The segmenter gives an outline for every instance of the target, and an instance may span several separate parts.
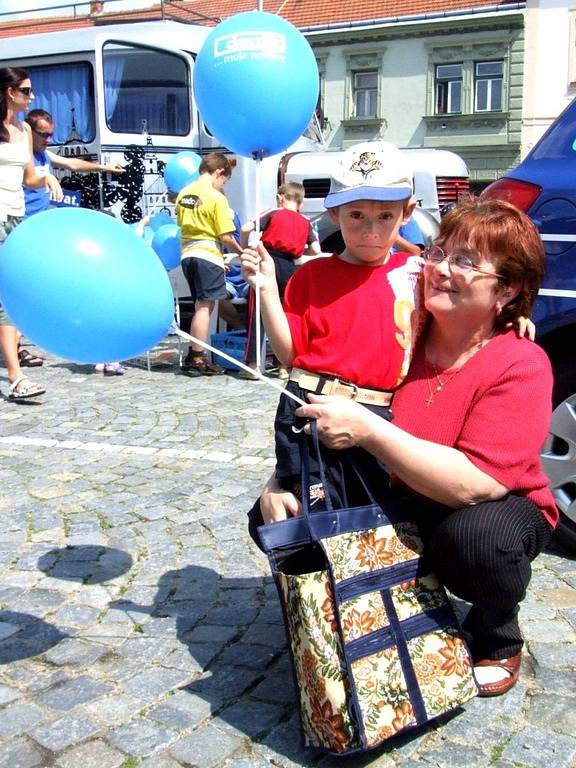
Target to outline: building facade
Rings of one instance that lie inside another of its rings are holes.
[[[305,31],[317,58],[321,79],[320,114],[328,147],[341,148],[362,140],[383,139],[405,147],[430,147],[454,150],[464,158],[470,170],[472,184],[479,188],[491,182],[520,159],[521,148],[525,42],[523,9],[422,19],[409,22],[394,20],[358,29]]]
[[[318,111],[328,148],[341,149],[361,140],[384,139],[403,147],[436,147],[455,151],[464,158],[470,170],[472,187],[481,189],[519,161],[576,93],[576,0],[475,0],[355,0],[261,0],[164,0],[142,11],[116,13],[114,0],[92,4],[91,12],[82,17],[75,4],[73,17],[47,18],[34,22],[16,21],[0,24],[0,37],[79,26],[103,26],[129,20],[140,21],[167,18],[212,25],[234,14],[257,9],[282,15],[307,37],[317,58],[321,83]]]

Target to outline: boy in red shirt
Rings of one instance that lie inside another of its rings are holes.
[[[403,252],[390,253],[400,226],[407,222],[414,209],[412,173],[398,148],[386,142],[367,142],[353,146],[344,153],[334,172],[325,205],[333,221],[340,226],[345,247],[342,253],[313,260],[301,266],[288,283],[282,304],[275,278],[274,261],[262,244],[243,252],[242,263],[246,279],[253,286],[258,282],[261,292],[262,319],[273,351],[284,366],[292,368],[287,388],[305,401],[307,392],[334,394],[357,400],[385,418],[392,418],[389,407],[393,391],[407,374],[417,332],[421,322],[419,281],[422,259]],[[293,428],[299,426],[293,412],[298,405],[290,398],[281,396],[276,415],[276,476],[282,488],[299,494],[300,470],[300,437]],[[348,505],[352,491],[349,478],[344,477],[340,452],[323,451],[324,464],[329,470],[328,483],[335,506]],[[364,452],[357,452],[362,471],[370,472],[372,457]],[[316,507],[320,506],[323,490],[316,485]],[[311,482],[317,481],[317,468],[311,465]]]
[[[277,195],[278,208],[264,213],[260,218],[261,241],[274,262],[276,278],[280,300],[282,300],[287,282],[296,269],[296,260],[303,255],[320,255],[320,247],[317,236],[309,220],[300,212],[305,196],[304,186],[300,182],[289,181],[279,187]],[[254,292],[250,290],[248,313],[248,335],[246,359],[250,367],[256,370],[256,326]],[[249,236],[255,229],[255,223],[252,219],[242,226],[240,232],[240,244],[245,248],[248,244]],[[288,371],[280,365],[278,371],[279,378],[288,378]],[[240,371],[239,378],[258,379],[256,375],[252,376],[247,372]]]

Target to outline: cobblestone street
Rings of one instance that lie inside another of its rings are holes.
[[[471,701],[454,717],[396,740],[367,756],[336,759],[302,749],[283,624],[267,562],[248,538],[245,515],[273,465],[272,420],[279,393],[259,382],[242,381],[233,376],[191,379],[177,374],[177,368],[128,367],[125,376],[112,378],[49,356],[43,368],[30,369],[30,378],[48,387],[41,404],[0,403],[0,768],[175,768],[185,766],[203,768],[292,768],[296,766],[399,767],[575,768],[576,764],[576,559],[555,546],[536,560],[531,588],[520,612],[527,645],[520,682],[506,697]],[[6,369],[1,369],[0,389],[7,394]]]

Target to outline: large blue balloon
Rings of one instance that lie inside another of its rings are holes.
[[[303,133],[315,110],[319,91],[319,79],[316,60],[308,42],[296,28],[279,16],[257,11],[251,11],[232,16],[220,23],[207,37],[198,55],[194,71],[193,88],[201,116],[208,128],[226,148],[243,156],[260,158],[283,151]]]
[[[181,248],[180,227],[175,224],[166,224],[157,229],[151,242],[151,246],[167,270],[174,269],[180,265],[181,255]]]
[[[50,210],[28,218],[9,235],[1,249],[0,268],[0,302],[15,325],[38,346],[59,356],[78,362],[94,363],[127,359],[143,353],[163,338],[172,322],[174,310],[172,289],[166,271],[154,252],[132,229],[114,218],[92,210],[71,207]]]
[[[184,187],[196,180],[199,176],[199,167],[202,161],[201,156],[194,152],[190,151],[183,151],[178,153],[169,159],[164,170],[164,179],[167,189],[175,193],[179,193]]]

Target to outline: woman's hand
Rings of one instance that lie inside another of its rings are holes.
[[[340,450],[360,445],[371,431],[371,418],[375,417],[363,406],[351,400],[347,400],[339,397],[324,396],[309,394],[308,399],[311,405],[301,406],[295,412],[297,416],[316,420],[319,438],[327,447]],[[310,425],[306,425],[304,431],[310,433]]]
[[[288,518],[297,516],[301,514],[301,504],[293,493],[281,489],[276,479],[273,474],[266,484],[261,495],[260,500],[261,510],[264,522],[266,524],[283,520]]]
[[[271,288],[277,288],[275,276],[275,266],[273,260],[262,243],[258,243],[257,248],[245,248],[240,255],[242,274],[247,283],[254,289],[258,283],[261,290],[265,290]]]

